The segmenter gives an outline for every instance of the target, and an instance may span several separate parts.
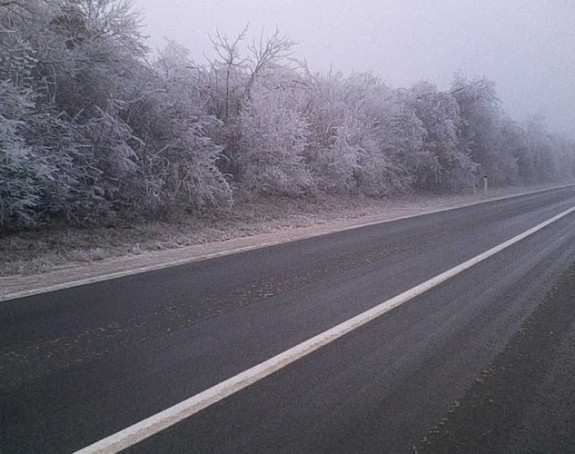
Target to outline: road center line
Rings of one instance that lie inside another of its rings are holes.
[[[185,419],[247,387],[373,320],[420,295],[481,262],[526,238],[575,211],[575,206],[563,212],[511,239],[392,298],[277,355],[200,393],[74,453],[77,454],[105,454],[116,453],[133,445]]]

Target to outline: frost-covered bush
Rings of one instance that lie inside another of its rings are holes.
[[[206,134],[206,129],[213,127],[215,120],[209,116],[186,125],[175,125],[174,130],[176,140],[164,151],[167,158],[167,184],[171,201],[190,210],[231,204],[231,190],[229,184],[217,167],[216,163],[222,152],[223,148],[217,145]]]
[[[529,184],[575,177],[575,146],[572,140],[548,133],[542,118],[533,117],[523,125],[508,119],[497,98],[493,81],[483,79],[470,81],[458,75],[449,91],[442,91],[425,82],[408,89],[391,89],[371,74],[311,74],[304,65],[295,66],[290,58],[294,43],[278,32],[248,43],[248,29],[231,39],[217,33],[212,39],[215,56],[205,66],[194,61],[186,49],[170,41],[155,59],[150,56],[131,2],[122,0],[19,0],[0,3],[0,231],[25,229],[56,221],[77,225],[114,223],[133,218],[154,218],[231,204],[236,193],[302,196],[320,192],[380,196],[405,190],[462,191],[485,174],[492,185]]]
[[[307,82],[312,88],[309,104],[309,116],[312,134],[307,154],[308,161],[319,188],[327,192],[344,193],[362,193],[370,195],[382,195],[408,188],[411,182],[406,159],[419,144],[419,130],[407,124],[404,105],[396,93],[388,88],[375,77],[369,74],[355,75],[345,78],[340,75],[329,74],[325,76],[308,76]]]
[[[241,133],[240,152],[238,157],[240,185],[247,191],[262,194],[299,195],[304,193],[312,186],[311,177],[304,161],[304,152],[308,144],[308,123],[302,116],[298,91],[285,85],[286,81],[277,81],[277,84],[270,83],[271,87],[258,84],[252,88],[250,97],[240,116]]]
[[[345,79],[340,74],[314,75],[307,73],[306,83],[310,88],[307,117],[310,125],[310,133],[309,146],[306,152],[306,158],[316,184],[320,190],[331,193],[347,193],[355,191],[357,182],[356,175],[362,150],[358,140],[358,129],[361,125],[353,108],[354,101],[346,99],[347,88]]]
[[[207,112],[210,99],[209,81],[208,74],[191,60],[186,49],[170,41],[154,66],[159,75],[155,87],[156,93],[153,97],[153,118],[151,127],[143,135],[151,138],[147,142],[147,146],[151,147],[154,158],[150,161],[162,183],[162,197],[171,207],[180,206],[189,209],[199,209],[231,204],[231,187],[216,164],[223,154],[223,146],[216,144],[214,140],[223,126],[223,122]]]
[[[471,160],[478,165],[478,169],[481,174],[487,175],[492,185],[504,185],[516,179],[517,168],[510,150],[502,145],[502,128],[504,121],[504,113],[501,104],[496,95],[494,82],[484,79],[469,81],[461,76],[457,76],[453,82],[451,92],[457,102],[461,119],[459,130],[460,147],[469,150]]]
[[[411,89],[411,105],[424,130],[421,148],[416,156],[415,169],[415,182],[420,188],[432,190],[461,189],[473,186],[477,166],[471,159],[470,153],[465,143],[459,140],[458,131],[462,122],[457,101],[450,93],[439,92],[436,87],[426,82],[420,82]]]
[[[31,149],[26,143],[24,137],[26,125],[26,118],[34,105],[31,93],[17,88],[10,81],[0,81],[0,228],[7,229],[14,229],[33,226],[38,218],[37,211],[42,201],[42,181],[50,176],[49,170],[42,161],[36,159]]]
[[[93,174],[89,186],[91,198],[100,201],[100,205],[111,210],[108,215],[114,217],[113,212],[130,211],[131,207],[139,202],[138,182],[140,163],[137,155],[130,143],[137,143],[132,134],[131,128],[112,112],[98,109],[98,115],[77,126],[77,140],[81,145],[84,156],[84,166],[97,169],[97,173]]]

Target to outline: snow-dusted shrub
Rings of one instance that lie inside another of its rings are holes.
[[[349,139],[357,125],[356,118],[352,114],[345,101],[345,85],[342,76],[337,74],[313,75],[307,72],[305,84],[310,87],[306,113],[310,129],[309,145],[306,150],[306,159],[316,185],[320,190],[330,193],[345,193],[355,190],[355,175],[358,165],[360,149],[357,143],[351,143]]]
[[[399,101],[396,93],[388,88],[375,77],[369,74],[357,74],[345,78],[340,75],[329,74],[325,76],[308,76],[307,83],[312,87],[309,105],[309,118],[312,133],[307,154],[308,161],[319,189],[329,192],[350,193],[360,192],[370,195],[381,195],[408,188],[412,181],[407,169],[407,158],[420,143],[419,138],[420,131],[408,123],[403,103]]]
[[[204,117],[190,123],[173,121],[172,130],[174,134],[173,139],[162,151],[165,167],[166,194],[171,204],[191,210],[231,204],[231,190],[229,184],[217,167],[216,163],[222,152],[222,147],[217,145],[206,134],[206,129],[213,127],[215,120],[211,117]]]
[[[26,117],[30,112],[34,104],[31,98],[31,93],[17,88],[10,81],[0,81],[0,229],[15,229],[34,226],[38,216],[37,210],[41,204],[42,194],[41,180],[49,177],[49,172],[44,163],[36,159],[31,149],[26,143],[23,136],[26,125]]]
[[[462,147],[469,150],[471,159],[475,163],[479,165],[478,170],[481,174],[487,175],[491,184],[496,185],[504,185],[510,180],[515,180],[517,168],[510,150],[501,146],[501,136],[504,119],[504,113],[501,107],[501,102],[497,99],[494,82],[484,79],[470,81],[458,75],[452,85],[451,94],[457,100],[461,121],[459,129],[459,139]]]
[[[216,56],[205,66],[194,62],[186,49],[172,42],[150,64],[138,17],[127,0],[17,0],[0,3],[0,230],[27,228],[54,220],[77,224],[104,223],[128,217],[155,217],[183,210],[198,210],[231,203],[234,189],[256,194],[306,195],[318,191],[379,196],[416,187],[427,191],[463,190],[484,173],[496,185],[543,182],[575,175],[575,148],[572,141],[548,133],[542,120],[535,117],[522,126],[507,118],[498,101],[493,82],[483,79],[473,81],[457,76],[449,92],[443,92],[423,82],[408,90],[389,88],[372,74],[312,74],[304,68],[294,69],[290,56],[294,43],[278,32],[245,45],[247,29],[232,40],[216,33],[212,41]]]
[[[126,110],[126,116],[135,133],[141,141],[137,151],[141,161],[140,182],[148,203],[145,209],[153,214],[161,213],[168,214],[171,210],[184,209],[191,210],[231,204],[231,187],[216,164],[222,155],[223,147],[216,144],[212,138],[222,126],[222,122],[204,112],[210,98],[204,71],[191,61],[187,50],[170,41],[153,65],[153,72],[141,74],[137,91],[143,93],[135,101],[131,102]]]
[[[139,158],[129,142],[137,143],[129,126],[125,123],[113,112],[98,109],[98,115],[76,127],[76,139],[81,146],[84,156],[83,167],[98,169],[91,176],[91,181],[86,181],[91,200],[99,201],[100,207],[106,211],[106,217],[114,218],[116,212],[137,211],[140,195],[138,190]]]
[[[355,178],[356,173],[359,169],[359,161],[362,150],[358,145],[351,145],[348,139],[349,132],[345,124],[334,128],[332,134],[326,145],[311,147],[308,151],[308,156],[312,157],[313,169],[317,187],[321,190],[330,193],[349,193],[355,188],[356,182]]]
[[[477,165],[471,159],[470,153],[464,142],[460,141],[458,137],[458,130],[462,124],[457,101],[451,94],[437,91],[436,87],[426,82],[421,82],[412,87],[410,94],[411,99],[410,104],[425,130],[420,151],[416,154],[415,171],[415,182],[418,187],[429,190],[462,189],[473,185]]]
[[[240,152],[238,157],[240,184],[246,191],[263,194],[298,195],[306,192],[311,187],[311,178],[304,161],[304,152],[308,143],[308,123],[301,115],[298,94],[291,88],[279,81],[278,85],[270,83],[271,87],[261,84],[254,86],[240,117],[241,133]]]

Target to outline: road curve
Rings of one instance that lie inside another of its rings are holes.
[[[498,245],[575,205],[574,187],[507,199],[353,230],[80,287],[0,303],[0,453],[74,452],[198,393]],[[411,452],[503,350],[539,305],[556,280],[573,259],[575,250],[575,215],[571,214],[402,306],[253,385],[128,449],[133,452]]]

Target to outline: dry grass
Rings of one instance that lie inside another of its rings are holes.
[[[387,199],[376,199],[364,197],[323,196],[312,199],[296,199],[272,198],[240,202],[230,209],[194,217],[182,217],[166,222],[152,222],[123,227],[82,229],[54,228],[11,235],[0,238],[0,276],[35,274],[65,267],[117,257],[220,241],[259,234],[286,230],[375,215],[388,214],[392,217],[471,203],[481,199],[484,195],[465,195],[439,196],[410,194]],[[510,189],[490,191],[488,198],[524,192],[538,188],[508,188]]]

